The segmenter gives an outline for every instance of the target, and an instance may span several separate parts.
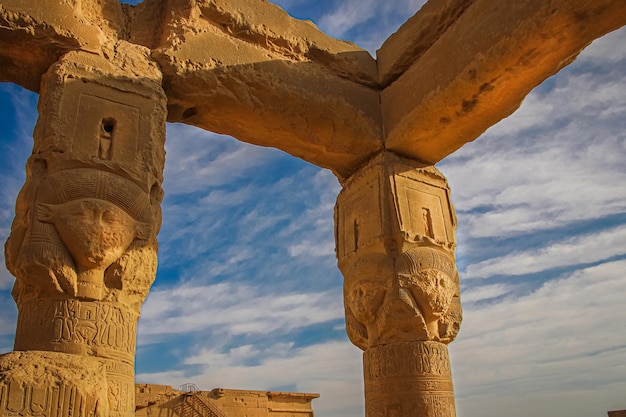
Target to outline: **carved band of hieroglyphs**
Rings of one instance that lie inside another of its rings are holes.
[[[103,302],[90,302],[71,299],[43,299],[24,303],[19,309],[15,346],[15,350],[42,350],[91,355],[99,357],[120,360],[133,365],[136,343],[136,326],[139,315],[118,304]]]
[[[366,403],[366,417],[401,417],[418,416],[441,417],[456,417],[456,411],[454,396],[442,396],[424,395],[412,396],[408,395],[400,399],[398,398],[393,399],[386,397],[379,400],[368,400]]]
[[[37,386],[15,381],[0,382],[0,415],[4,417],[14,416],[25,417],[96,417],[101,415],[98,411],[98,403],[96,398],[85,394],[77,387],[72,385],[50,386]]]
[[[117,411],[120,415],[126,415],[133,414],[135,410],[135,396],[134,367],[128,364],[114,361],[115,360],[104,360],[107,377],[109,405],[114,417]]]
[[[367,380],[373,380],[392,377],[417,376],[436,376],[451,377],[450,363],[447,346],[441,343],[426,341],[422,342],[402,342],[370,348],[364,354],[364,375]]]
[[[427,342],[402,342],[369,348],[364,354],[364,381],[367,406],[367,417],[381,417],[422,415],[437,417],[454,417],[455,413],[454,393],[447,346],[442,343],[426,341]]]

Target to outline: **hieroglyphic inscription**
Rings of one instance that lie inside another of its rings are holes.
[[[0,415],[4,417],[43,417],[99,417],[98,402],[95,397],[83,394],[78,387],[70,385],[52,386],[32,385],[15,381],[0,382]]]
[[[433,342],[400,342],[370,349],[364,353],[365,377],[371,380],[383,378],[422,375],[428,375],[451,376],[450,364],[447,346],[441,343]]]
[[[454,395],[448,351],[446,344],[435,342],[401,342],[370,348],[364,353],[364,371],[365,393],[367,401],[367,417],[384,417],[418,415],[426,415],[430,417],[450,417],[455,415]]]
[[[135,409],[135,396],[134,367],[128,364],[123,363],[110,360],[106,360],[106,367],[108,390],[109,405],[112,412],[122,415],[126,415],[134,413]]]
[[[456,409],[453,395],[449,397],[424,395],[419,397],[406,396],[400,401],[391,402],[388,398],[376,401],[368,401],[366,404],[366,417],[398,417],[417,416],[440,417],[452,417],[456,416]]]
[[[101,302],[92,302],[69,299],[60,300],[39,300],[26,303],[20,309],[18,317],[18,326],[16,334],[16,348],[23,350],[50,350],[71,353],[79,353],[97,349],[99,353],[95,356],[115,357],[128,363],[133,363],[136,340],[136,325],[138,317],[135,313],[111,303]],[[38,335],[34,339],[31,335]]]

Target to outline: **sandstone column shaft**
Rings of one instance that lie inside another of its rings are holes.
[[[16,215],[5,250],[8,269],[17,277],[12,293],[19,310],[14,352],[0,356],[0,416],[75,417],[131,417],[135,414],[134,387],[134,366],[137,322],[141,306],[155,277],[157,262],[157,235],[161,224],[162,176],[164,161],[166,98],[161,88],[161,74],[145,48],[119,41],[110,57],[81,52],[70,52],[48,70],[42,81],[39,104],[39,119],[35,128],[33,153],[27,164],[27,178],[16,205]]]
[[[433,167],[383,152],[348,180],[338,198],[335,211],[337,257],[339,266],[344,276],[344,298],[347,332],[352,342],[363,350],[366,417],[410,416],[431,417],[454,417],[456,413],[447,344],[454,339],[459,329],[462,316],[459,279],[454,259],[456,218],[450,200],[447,182],[440,172]]]

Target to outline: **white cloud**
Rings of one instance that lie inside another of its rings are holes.
[[[439,166],[450,181],[454,203],[459,213],[459,234],[474,237],[508,236],[561,227],[574,223],[626,212],[625,190],[626,172],[623,167],[626,154],[626,97],[619,92],[626,90],[626,77],[625,73],[581,73],[580,65],[560,75],[551,91],[546,92],[540,89],[532,93],[515,114],[489,130],[477,141],[469,144],[442,162]]]
[[[295,386],[297,391],[322,394],[320,398],[313,401],[313,407],[316,414],[328,417],[362,417],[364,412],[362,402],[363,392],[361,351],[347,342],[334,342],[320,343],[312,346],[296,348],[291,344],[277,344],[265,350],[257,350],[253,347],[247,346],[222,352],[211,349],[201,349],[193,356],[187,359],[187,363],[202,367],[200,374],[191,377],[179,372],[172,372],[136,375],[138,381],[176,385],[192,382],[204,389],[218,387],[263,390],[270,390],[276,387]],[[247,366],[243,363],[251,358],[260,359],[259,365]]]
[[[321,244],[318,242],[313,242],[309,240],[305,240],[301,242],[291,246],[288,248],[289,254],[293,257],[297,257],[303,255],[307,257],[315,257],[334,256],[334,243],[330,240],[326,239],[326,241]]]
[[[167,336],[211,330],[227,336],[250,334],[266,334],[272,332],[276,334],[292,331],[296,329],[343,318],[344,313],[341,298],[331,292],[267,294],[267,289],[250,285],[224,283],[213,285],[196,285],[190,282],[171,288],[158,288],[153,290],[142,309],[142,316],[139,326],[140,342],[147,343],[155,338],[160,339]]]
[[[606,63],[615,63],[626,59],[626,44],[624,40],[626,37],[626,27],[619,29],[608,36],[603,37],[594,41],[591,46],[586,49],[579,55],[578,60],[586,63],[591,62],[595,65],[600,65]]]
[[[332,36],[340,37],[354,27],[368,20],[376,14],[376,0],[362,0],[358,1],[352,0],[348,0],[338,3],[338,8],[323,16],[320,20],[319,25],[324,31]]]
[[[466,270],[461,274],[464,280],[475,278],[488,278],[495,275],[517,276],[526,274],[530,274],[560,267],[572,266],[596,262],[611,258],[615,256],[626,254],[626,225],[596,233],[578,236],[561,241],[542,248],[510,253],[504,256],[492,258],[468,266]]]
[[[522,395],[515,393],[505,393],[487,399],[483,397],[469,397],[457,398],[458,417],[472,416],[489,417],[502,417],[505,409],[507,417],[548,416],[589,417],[606,417],[609,410],[618,410],[626,408],[623,399],[626,388],[625,384],[619,383],[597,387],[592,387],[582,390],[570,390],[566,392],[560,392],[548,391],[531,395]]]
[[[451,347],[453,354],[453,369],[459,398],[474,396],[486,402],[513,392],[528,399],[552,392],[555,398],[586,389],[592,391],[617,383],[623,384],[626,356],[626,311],[623,307],[623,295],[626,291],[626,281],[623,277],[626,266],[626,260],[603,264],[573,273],[559,280],[548,282],[532,293],[518,298],[507,297],[494,304],[470,306],[466,308],[461,333]],[[528,415],[520,410],[515,416]]]
[[[476,302],[496,298],[510,293],[519,287],[518,286],[506,284],[495,284],[491,285],[486,285],[468,289],[462,292],[462,303],[466,306]],[[463,277],[465,279],[464,274]]]
[[[396,0],[392,2],[373,0],[345,0],[336,3],[336,7],[327,13],[323,14],[318,21],[320,28],[326,33],[337,38],[344,38],[349,37],[356,43],[374,55],[376,49],[411,16],[417,12],[425,2],[424,0]]]
[[[193,193],[210,186],[216,186],[232,184],[245,175],[264,165],[269,164],[280,152],[272,149],[241,143],[229,137],[212,133],[190,126],[178,124],[168,124],[166,148],[167,152],[164,187],[167,193],[173,195]]]

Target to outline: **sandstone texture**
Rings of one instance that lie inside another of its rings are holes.
[[[12,293],[19,310],[13,355],[3,359],[7,364],[0,374],[9,384],[0,394],[0,402],[31,401],[37,391],[39,405],[48,411],[36,411],[32,403],[21,416],[132,416],[134,412],[134,365],[137,322],[142,304],[155,277],[157,264],[157,235],[160,228],[165,134],[166,103],[158,67],[150,60],[148,48],[120,42],[113,57],[105,57],[82,51],[69,51],[45,73],[41,83],[39,107],[40,117],[35,128],[33,154],[28,161],[26,182],[19,195],[11,234],[5,246],[7,267],[17,277]],[[55,379],[50,383],[52,388],[42,391],[38,384],[49,385],[43,380],[32,381],[28,372],[15,372],[34,365]],[[63,366],[77,370],[94,370],[83,377],[61,372]],[[3,416],[15,415],[6,406]],[[90,390],[104,390],[105,395],[96,394]]]
[[[456,219],[446,180],[434,167],[408,160],[387,151],[377,157],[351,177],[339,195],[335,210],[337,262],[344,276],[344,299],[347,333],[353,343],[363,350],[366,416],[398,415],[455,416],[455,405],[447,344],[454,340],[459,330],[462,318],[459,277],[454,259]]]
[[[626,24],[626,2],[611,0],[521,0],[506,4],[498,0],[431,0],[382,45],[375,59],[356,45],[328,37],[309,22],[297,20],[266,0],[147,0],[136,6],[122,5],[116,0],[4,0],[0,5],[0,81],[14,82],[40,94],[39,113],[26,181],[18,197],[11,235],[5,246],[7,267],[16,277],[13,294],[19,312],[14,351],[0,357],[0,416],[59,417],[131,417],[136,413],[144,417],[193,413],[221,417],[314,415],[309,405],[316,395],[215,389],[209,393],[139,385],[135,404],[134,366],[137,320],[157,270],[157,235],[160,229],[166,119],[233,136],[242,141],[275,148],[334,172],[343,187],[334,210],[337,263],[345,279],[343,287],[347,334],[352,342],[363,350],[366,417],[397,416],[454,417],[456,413],[447,344],[456,338],[462,318],[459,276],[454,258],[456,220],[446,179],[433,165],[515,110],[530,90],[573,60],[589,42]]]
[[[524,0],[508,6],[494,0],[431,0],[379,49],[376,60],[358,46],[326,36],[311,23],[295,19],[265,0],[147,0],[137,6],[122,5],[116,0],[4,0],[0,6],[0,78],[39,92],[41,75],[65,52],[83,50],[106,56],[115,55],[119,41],[145,46],[163,73],[163,86],[168,98],[168,120],[190,124],[259,145],[275,147],[333,172],[343,181],[383,148],[422,162],[435,163],[514,111],[531,89],[566,65],[592,40],[626,24],[626,5],[612,0]]]
[[[110,416],[110,394],[105,367],[98,359],[53,352],[12,352],[0,356],[0,416],[7,416],[101,417]]]
[[[313,417],[312,400],[319,397],[319,394],[277,392],[271,391],[237,390],[221,388],[216,388],[210,391],[200,391],[192,384],[187,384],[181,388],[186,391],[179,391],[167,386],[148,384],[136,384],[136,390],[137,406],[136,417],[157,417],[165,415],[182,417],[189,416],[236,417],[286,417],[290,416]]]

